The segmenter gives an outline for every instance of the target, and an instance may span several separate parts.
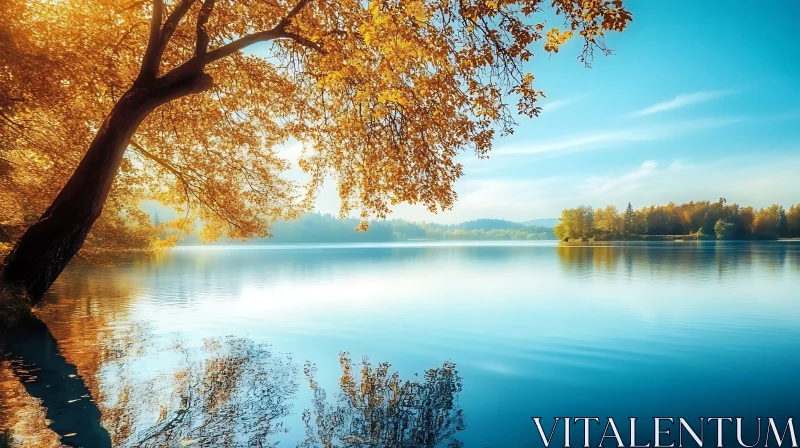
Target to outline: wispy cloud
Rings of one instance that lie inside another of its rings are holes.
[[[564,178],[557,176],[531,179],[493,178],[465,180],[459,182],[456,186],[459,195],[459,199],[452,210],[447,212],[447,216],[441,216],[451,222],[457,222],[477,218],[475,217],[500,218],[522,221],[538,216],[531,211],[554,209],[558,198],[553,195],[553,191],[560,185],[564,183]]]
[[[587,178],[579,188],[596,194],[605,192],[622,190],[629,191],[635,190],[640,187],[649,179],[659,174],[658,163],[652,159],[644,162],[639,166],[632,170],[618,176],[603,176]]]
[[[608,131],[602,131],[576,136],[570,136],[539,143],[521,145],[521,144],[507,146],[498,148],[495,154],[502,155],[527,155],[559,152],[566,153],[599,149],[626,142],[638,142],[651,141],[675,137],[691,132],[723,126],[741,121],[742,118],[730,117],[689,121],[658,126]]]
[[[713,200],[723,196],[731,202],[762,207],[776,202],[787,206],[797,201],[792,189],[787,187],[787,182],[800,166],[800,157],[765,157],[754,155],[735,157],[728,157],[696,163],[678,159],[668,163],[659,163],[651,160],[617,174],[608,174],[573,180],[574,189],[566,191],[562,188],[560,192],[573,203],[586,203],[598,206],[608,204],[623,206],[630,201],[637,207],[653,204],[665,204],[672,200],[678,203],[694,200]]]
[[[681,94],[669,100],[661,102],[640,110],[633,112],[631,116],[642,116],[654,114],[677,109],[709,101],[736,93],[736,90],[717,90],[715,91],[704,91],[687,94]]]
[[[573,104],[577,103],[585,99],[585,95],[576,95],[561,99],[549,101],[545,103],[540,106],[543,113],[547,114],[566,107]]]
[[[500,176],[476,179],[462,179],[455,185],[460,197],[453,209],[438,215],[431,214],[422,207],[403,204],[396,207],[394,217],[418,221],[430,221],[452,223],[473,219],[492,217],[521,221],[537,218],[558,217],[562,209],[584,204],[595,206],[615,205],[622,209],[629,201],[637,208],[653,204],[681,203],[693,200],[713,200],[723,196],[731,202],[762,207],[776,202],[787,206],[797,202],[796,194],[789,181],[800,168],[800,156],[766,157],[755,153],[747,156],[693,162],[683,159],[663,160],[648,160],[620,169],[601,168],[599,173],[588,176],[574,174],[531,179],[512,178]],[[798,148],[793,146],[781,151],[788,154],[796,154]]]
[[[630,130],[602,132],[575,137],[569,137],[536,144],[505,147],[498,149],[497,154],[535,154],[559,151],[568,151],[582,148],[602,146],[605,144],[629,141],[643,141],[652,139],[650,134],[646,131]]]

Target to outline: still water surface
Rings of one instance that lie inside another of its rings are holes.
[[[0,377],[0,430],[19,446],[86,445],[89,439],[122,446],[326,446],[390,446],[542,447],[531,416],[540,416],[549,425],[553,416],[641,417],[755,416],[785,418],[797,414],[800,397],[800,242],[684,242],[564,246],[548,242],[526,243],[418,244],[179,248],[151,260],[117,266],[72,265],[53,286],[41,315],[53,338],[40,334],[6,342]],[[582,427],[574,428],[573,445],[582,445]],[[595,427],[591,435],[595,446],[603,427]]]

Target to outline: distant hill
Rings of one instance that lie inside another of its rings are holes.
[[[497,230],[518,229],[524,227],[524,225],[520,223],[499,219],[480,219],[476,220],[464,222],[455,227],[466,230]]]
[[[538,219],[522,222],[526,226],[539,226],[549,228],[555,228],[555,226],[559,224],[560,220],[557,218],[544,218],[542,219]]]
[[[308,213],[295,220],[275,223],[270,230],[272,237],[249,240],[246,244],[338,243],[412,241],[424,240],[431,241],[456,240],[552,240],[556,238],[552,228],[535,225],[530,225],[499,219],[482,219],[449,225],[429,223],[415,223],[397,219],[371,222],[368,231],[356,231],[359,221],[355,219],[338,219],[331,214]],[[199,238],[194,234],[187,237],[181,244],[200,244]]]

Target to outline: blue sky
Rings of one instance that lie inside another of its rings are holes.
[[[536,88],[546,93],[540,118],[522,120],[514,136],[497,140],[489,160],[478,160],[469,153],[461,157],[467,175],[455,185],[460,198],[453,210],[433,215],[419,207],[402,205],[395,208],[394,217],[415,220],[451,222],[480,218],[503,218],[519,220],[559,216],[562,209],[583,204],[598,206],[612,204],[623,208],[629,201],[637,208],[645,205],[720,198],[760,207],[776,202],[787,206],[800,201],[800,51],[795,21],[800,15],[800,2],[793,0],[754,1],[625,0],[635,19],[624,33],[609,36],[608,43],[615,55],[596,57],[590,70],[575,59],[581,43],[574,40],[553,56],[539,50],[529,65],[536,78]],[[332,187],[324,189],[317,203],[318,211],[336,213],[339,204]]]

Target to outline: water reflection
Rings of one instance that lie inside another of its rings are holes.
[[[19,403],[17,407],[2,410],[3,421],[12,421],[13,425],[6,424],[6,431],[21,426],[25,428],[23,432],[39,446],[56,441],[44,427],[37,431],[34,422],[42,423],[46,418],[49,428],[59,436],[61,443],[70,446],[110,446],[109,433],[100,425],[101,413],[94,401],[91,393],[79,375],[75,366],[67,362],[58,349],[57,343],[44,323],[37,320],[24,330],[14,332],[0,339],[0,355],[3,360],[2,371],[7,379],[4,383],[4,395],[9,395],[10,401]],[[38,410],[30,400],[13,387],[9,372],[19,380],[28,396],[41,402],[42,410]]]
[[[734,243],[684,242],[567,246],[544,243],[511,245],[425,246],[181,249],[149,261],[112,267],[73,266],[56,282],[41,314],[51,337],[39,336],[37,354],[83,382],[74,386],[80,405],[95,404],[84,412],[83,420],[108,432],[110,443],[120,446],[276,445],[287,447],[428,446],[464,443],[466,447],[529,446],[537,442],[529,416],[576,415],[788,415],[800,396],[794,377],[800,361],[786,354],[800,351],[800,306],[795,289],[800,276],[800,243]],[[49,429],[45,393],[28,392],[24,368],[5,360],[0,367],[0,431],[19,446],[54,446],[91,433],[91,429]],[[362,364],[337,355],[344,351],[393,364]],[[304,375],[305,359],[317,366]]]
[[[10,371],[22,384],[32,400],[22,403],[17,392],[17,400],[5,401],[0,408],[10,419],[3,419],[7,437],[23,446],[59,446],[50,432],[57,434],[62,445],[87,447],[122,446],[151,447],[174,446],[268,446],[272,435],[283,430],[281,419],[291,412],[291,400],[297,391],[296,368],[289,361],[273,355],[269,347],[241,338],[206,339],[201,347],[189,347],[177,341],[169,347],[159,347],[151,333],[141,328],[133,328],[118,334],[97,347],[97,352],[103,354],[96,377],[86,382],[58,351],[58,346],[44,324],[21,334],[10,335],[3,345],[6,372]],[[46,414],[47,428],[44,423],[32,402],[37,401]],[[86,383],[99,385],[94,395],[103,399],[94,401]],[[3,384],[5,390],[14,390],[9,377]],[[38,425],[38,431],[29,430]]]
[[[740,275],[757,269],[771,271],[788,267],[800,268],[800,242],[756,242],[738,241],[734,242],[694,241],[647,243],[599,243],[560,245],[555,249],[565,273],[580,277],[588,275],[614,275],[624,272],[627,277],[642,276],[663,278],[676,275],[722,279],[726,276]]]
[[[167,346],[144,324],[116,331],[111,337],[95,339],[98,344],[87,365],[93,377],[86,380],[59,351],[59,345],[42,321],[35,326],[0,340],[0,352],[5,360],[0,368],[0,447],[13,446],[154,447],[193,446],[259,447],[276,446],[275,435],[288,430],[283,420],[291,414],[298,389],[299,370],[289,357],[274,354],[271,347],[243,338],[206,338],[199,347],[175,339]],[[463,428],[463,412],[456,404],[462,383],[454,364],[446,363],[440,368],[426,371],[421,380],[404,380],[384,362],[374,367],[365,358],[358,373],[349,358],[342,354],[341,391],[335,404],[327,403],[325,391],[313,377],[317,367],[307,361],[304,370],[314,398],[310,409],[302,413],[307,437],[298,447],[369,446],[434,447],[447,440],[449,446],[460,446],[452,436]],[[95,385],[91,392],[87,384]]]
[[[103,380],[116,392],[114,399],[104,414],[104,423],[112,433],[114,446],[158,447],[165,446],[270,446],[274,434],[284,431],[282,419],[292,412],[291,402],[297,390],[295,369],[289,361],[273,354],[269,347],[246,339],[227,338],[207,340],[196,351],[186,347],[181,343],[175,344],[170,351],[160,350],[160,354],[146,353],[144,358],[125,360],[114,366],[114,371]],[[143,375],[143,369],[151,368],[157,358],[166,365],[155,375]]]
[[[341,353],[340,360],[343,372],[340,382],[340,389],[335,404],[329,404],[325,392],[314,378],[316,370],[313,365],[306,364],[305,374],[314,393],[313,408],[303,413],[303,420],[306,426],[306,440],[298,447],[303,448],[330,447],[369,447],[430,448],[440,446],[459,447],[464,445],[454,435],[465,428],[463,410],[458,406],[457,397],[462,388],[462,381],[453,363],[447,362],[439,368],[427,370],[421,379],[404,380],[395,372],[390,372],[390,363],[381,363],[374,367],[366,358],[360,365],[354,365],[347,353]]]

